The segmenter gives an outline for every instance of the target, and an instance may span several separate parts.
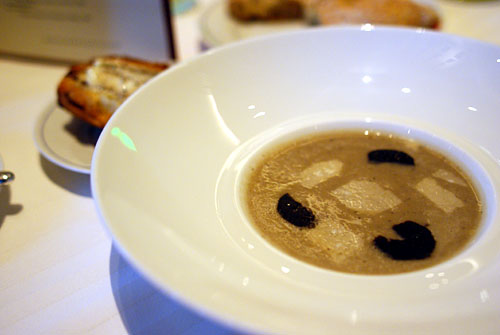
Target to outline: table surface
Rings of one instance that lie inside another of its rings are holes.
[[[15,172],[16,180],[11,184],[0,188],[0,334],[234,334],[238,332],[200,315],[156,289],[117,252],[99,220],[91,193],[89,175],[69,171],[55,165],[39,154],[33,140],[34,127],[38,115],[55,101],[55,87],[67,70],[67,66],[0,56],[0,150],[5,168]],[[500,45],[500,28],[500,1],[471,4],[442,0],[440,4],[445,18],[443,31],[479,39]],[[194,8],[175,17],[175,28],[180,61],[186,61],[200,53],[201,35],[197,24],[199,16],[210,4],[210,0],[199,0]]]

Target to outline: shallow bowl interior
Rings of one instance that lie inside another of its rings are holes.
[[[442,331],[464,334],[495,329],[500,308],[498,278],[500,228],[497,193],[500,189],[500,150],[497,127],[500,122],[500,48],[454,36],[420,30],[381,28],[369,26],[311,29],[252,40],[213,50],[191,61],[175,66],[141,88],[114,115],[102,133],[93,157],[91,178],[94,197],[103,222],[121,252],[146,276],[161,288],[202,312],[234,326],[255,331],[286,333],[323,333],[333,331],[352,334],[385,333],[436,333]],[[433,268],[401,275],[383,276],[350,275],[316,268],[286,256],[263,241],[245,221],[238,209],[238,174],[247,157],[264,143],[301,128],[335,127],[340,124],[375,126],[415,135],[446,150],[463,163],[480,187],[486,206],[482,232],[470,247],[451,260]]]

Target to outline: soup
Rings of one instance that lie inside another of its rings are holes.
[[[336,271],[364,274],[389,274],[413,271],[434,265],[449,259],[465,248],[478,231],[482,212],[482,205],[470,179],[455,163],[435,150],[415,141],[373,131],[351,130],[309,135],[271,148],[255,160],[245,179],[244,196],[247,213],[252,223],[266,240],[289,255],[311,264]]]

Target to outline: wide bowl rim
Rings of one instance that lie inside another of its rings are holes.
[[[330,31],[352,33],[358,31],[368,31],[382,32],[388,34],[409,34],[430,35],[436,38],[457,39],[465,43],[500,50],[498,47],[489,43],[439,32],[420,29],[368,26],[363,25],[350,27],[325,27],[309,29],[305,31],[284,32],[237,42],[210,50],[199,56],[174,66],[149,82],[132,95],[117,111],[112,117],[98,140],[92,161],[91,174],[91,187],[97,211],[104,227],[121,253],[152,282],[163,291],[174,296],[187,305],[204,314],[236,328],[251,329],[262,331],[261,327],[238,319],[219,310],[215,311],[211,308],[199,304],[197,300],[191,296],[186,296],[185,292],[179,293],[179,291],[160,282],[157,276],[149,270],[143,267],[140,260],[128,250],[123,241],[116,237],[116,233],[109,224],[110,219],[105,212],[99,188],[99,168],[102,149],[105,145],[113,127],[117,121],[125,112],[129,108],[130,102],[154,85],[176,72],[183,71],[198,62],[207,61],[210,57],[214,57],[239,48],[249,48],[265,41],[277,40],[295,35],[326,33]]]

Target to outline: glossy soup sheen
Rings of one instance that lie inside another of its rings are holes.
[[[407,272],[429,267],[449,259],[465,248],[477,233],[482,213],[481,203],[471,181],[456,164],[434,150],[413,141],[374,131],[350,130],[346,131],[309,135],[269,149],[255,160],[245,179],[244,199],[248,216],[261,235],[272,244],[286,253],[305,262],[328,269],[351,273],[366,274],[389,274]],[[412,221],[430,232],[436,242],[429,257],[414,259],[396,259],[375,244],[377,238],[388,241],[403,239],[392,227],[405,221]],[[278,201],[286,194],[314,215],[314,224],[302,227],[293,225],[278,212]],[[369,161],[368,153],[380,149],[396,150],[407,154],[413,158],[414,165]]]

